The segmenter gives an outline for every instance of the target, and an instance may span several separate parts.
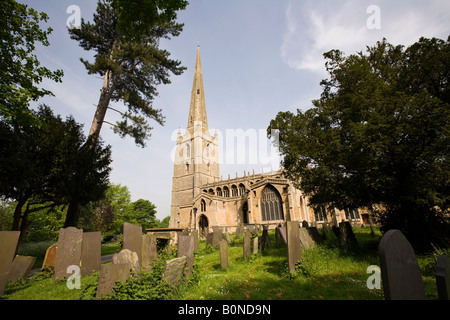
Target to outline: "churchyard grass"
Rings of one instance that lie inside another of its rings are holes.
[[[158,298],[206,300],[215,299],[225,300],[229,299],[274,300],[332,300],[337,299],[341,300],[358,299],[364,300],[383,299],[383,289],[368,289],[366,283],[369,276],[366,271],[370,265],[379,265],[377,250],[382,235],[377,229],[375,237],[370,234],[370,227],[354,229],[360,248],[345,253],[339,246],[334,234],[321,245],[302,251],[302,261],[296,264],[296,273],[289,273],[285,245],[276,248],[274,231],[268,232],[273,246],[243,259],[242,237],[231,236],[232,241],[229,247],[230,266],[224,270],[220,264],[219,249],[206,245],[205,241],[200,241],[200,250],[195,253],[195,285],[182,286],[168,295],[166,288],[161,288],[154,298],[162,292],[166,295]],[[24,300],[31,299],[48,299],[65,300],[92,299],[98,282],[98,273],[82,278],[80,289],[69,290],[64,279],[54,282],[51,275],[40,274],[36,277],[8,285],[4,295],[0,299]],[[437,299],[435,279],[431,272],[426,272],[432,262],[432,256],[418,256],[428,299]],[[134,289],[140,290],[120,298],[140,297],[138,293],[146,294],[145,283],[137,282],[133,285],[123,286],[121,292],[127,292]],[[102,245],[102,255],[120,251],[120,244]],[[171,256],[176,256],[174,251]]]

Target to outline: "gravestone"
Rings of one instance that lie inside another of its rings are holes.
[[[351,226],[350,222],[346,221],[339,223],[339,238],[341,246],[347,249],[349,249],[357,247],[358,245],[357,241]]]
[[[187,258],[188,257],[185,256],[181,257],[169,260],[166,261],[163,273],[161,280],[164,280],[173,285],[176,286],[181,279],[185,266],[187,262]]]
[[[16,255],[12,264],[10,270],[8,277],[8,281],[14,282],[18,280],[19,279],[25,279],[31,270],[32,267],[36,260],[36,257],[26,256]]]
[[[140,266],[138,257],[137,253],[128,249],[123,249],[118,253],[114,254],[112,258],[113,264],[125,264],[129,265],[130,269],[133,271],[138,271],[140,270]]]
[[[253,252],[251,253],[256,254],[258,253],[258,237],[254,237],[252,243],[253,241]]]
[[[219,245],[220,257],[220,263],[222,268],[225,268],[229,267],[229,251],[228,244],[226,240],[221,240]]]
[[[206,237],[206,246],[208,245],[212,245],[213,241],[213,239],[214,233],[208,233]]]
[[[20,235],[20,231],[0,231],[0,296],[3,294],[8,280],[8,275],[10,271],[11,265],[14,259],[18,241]]]
[[[180,235],[178,238],[178,257],[186,256],[187,258],[186,268],[185,272],[185,276],[189,276],[192,272],[193,267],[194,263],[194,238],[193,236],[185,235]]]
[[[437,259],[436,268],[436,283],[438,294],[440,300],[450,300],[450,260],[448,256],[444,255],[438,255]]]
[[[311,227],[307,228],[309,234],[313,241],[317,244],[321,244],[323,241],[323,239],[318,230],[317,227]]]
[[[81,259],[81,275],[85,276],[100,270],[101,260],[101,232],[99,231],[97,232],[84,232],[82,236]]]
[[[236,236],[237,237],[239,237],[242,233],[243,235],[244,229],[244,228],[243,224],[239,224],[237,227],[235,232]]]
[[[147,233],[147,234],[142,235],[142,261],[141,270],[144,272],[150,271],[152,269],[152,265],[153,261],[157,258],[157,248],[156,243],[157,245],[156,235]]]
[[[385,233],[379,244],[379,253],[380,265],[384,294],[386,300],[426,300],[424,286],[415,253],[412,247],[408,241],[400,231],[394,229]]]
[[[141,265],[142,255],[142,227],[140,226],[125,222],[124,221],[123,230],[123,249],[127,249],[137,253],[139,265]]]
[[[286,226],[280,226],[275,229],[276,244],[277,246],[278,247],[283,244],[287,244],[286,233]]]
[[[268,226],[266,225],[264,225],[263,228],[261,240],[260,246],[260,250],[263,252],[267,243],[268,247],[271,247],[270,236],[269,238],[268,230]]]
[[[295,264],[301,259],[300,232],[299,223],[296,221],[287,221],[286,226],[287,245],[288,255],[288,261],[289,269],[291,273],[295,272]]]
[[[220,242],[223,238],[223,233],[221,228],[219,227],[213,227],[213,234],[212,245],[216,247],[218,247]]]
[[[312,237],[308,229],[310,228],[301,227],[300,229],[299,227],[299,237],[301,246],[307,249],[310,248],[314,247],[316,244],[316,243]]]
[[[57,247],[57,243],[47,248],[41,270],[43,270],[49,267],[54,267],[56,258]]]
[[[194,238],[194,251],[198,251],[199,249],[199,235],[198,230],[193,230],[192,234]]]
[[[243,255],[244,259],[248,256],[250,255],[251,251],[250,245],[251,247],[250,240],[250,233],[249,231],[245,231],[243,241]]]
[[[328,223],[324,223],[323,226],[323,234],[325,239],[331,238],[330,237],[330,235],[332,231],[331,230],[329,226],[328,227]]]
[[[225,233],[225,237],[228,244],[231,244],[232,241],[229,233]]]
[[[67,272],[67,268],[72,265],[80,266],[82,244],[83,230],[72,227],[66,228],[61,228],[59,232],[58,243],[58,248],[56,254],[54,276],[55,281],[59,279],[64,278],[68,275]]]
[[[114,292],[113,289],[116,285],[116,281],[121,282],[125,282],[130,274],[130,265],[126,264],[108,264],[106,265],[101,265],[100,274],[96,294],[96,299],[100,299]]]

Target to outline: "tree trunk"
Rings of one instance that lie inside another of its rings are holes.
[[[68,209],[66,215],[66,219],[64,224],[64,228],[71,227],[77,227],[78,223],[79,210],[80,210],[81,205],[76,201],[69,203]]]
[[[11,230],[14,231],[19,231],[21,218],[22,218],[22,209],[25,204],[27,200],[26,200],[20,199],[22,200],[19,200],[15,208],[14,213],[12,226]]]

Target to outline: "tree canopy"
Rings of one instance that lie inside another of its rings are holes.
[[[414,242],[429,245],[431,241],[438,241],[435,236],[445,227],[444,214],[449,207],[450,156],[450,40],[430,39],[423,38],[407,48],[390,44],[384,39],[366,51],[346,56],[341,51],[333,50],[324,54],[329,78],[322,81],[323,91],[320,98],[313,101],[314,107],[304,112],[297,110],[297,114],[281,111],[269,125],[268,136],[273,128],[279,130],[279,147],[283,158],[282,165],[287,175],[309,196],[311,205],[326,205],[340,209],[379,205],[384,208],[379,217],[384,229],[399,228]]]

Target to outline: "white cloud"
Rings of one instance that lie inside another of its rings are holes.
[[[290,1],[287,6],[286,13],[287,30],[283,36],[283,43],[281,47],[281,56],[284,62],[292,68],[300,70],[307,70],[324,75],[325,71],[323,53],[333,49],[339,49],[348,55],[358,51],[365,50],[366,46],[371,46],[384,37],[391,43],[409,45],[417,41],[421,36],[430,37],[437,37],[446,39],[450,32],[450,26],[447,22],[450,11],[450,4],[448,0],[422,1],[398,1],[394,3],[387,1],[324,1],[319,2],[309,1],[302,2]],[[380,9],[381,29],[369,29],[366,25],[367,20],[372,14],[366,12],[372,2],[376,2]]]

